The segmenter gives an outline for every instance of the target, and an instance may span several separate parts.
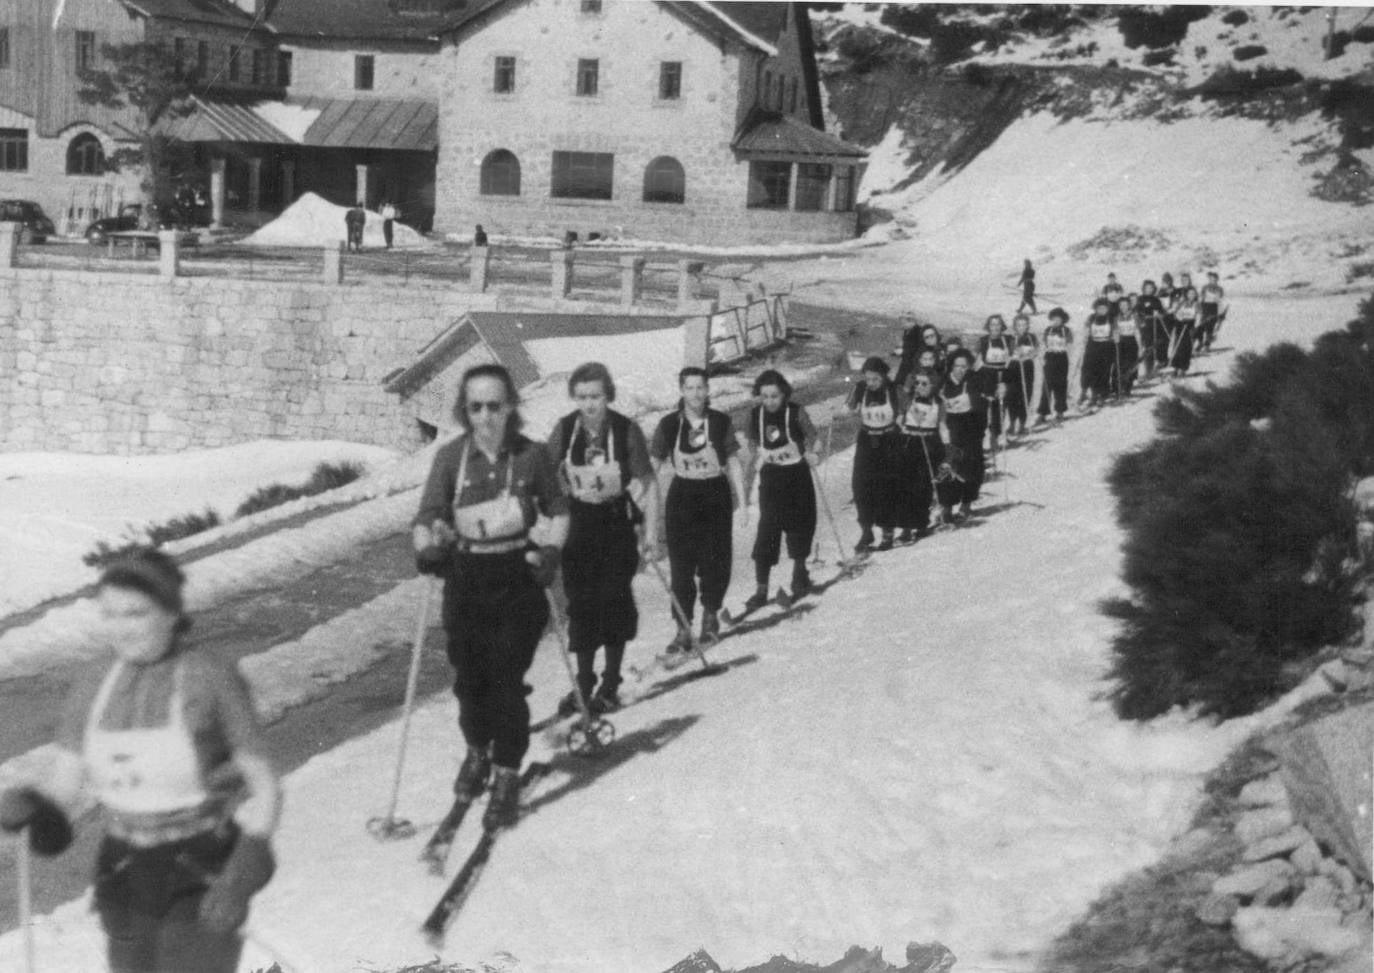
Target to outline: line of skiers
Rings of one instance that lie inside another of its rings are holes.
[[[742,449],[730,416],[710,406],[708,374],[691,366],[678,373],[680,399],[647,440],[636,422],[611,408],[617,390],[606,366],[590,361],[572,372],[567,389],[577,408],[558,421],[546,444],[523,435],[517,387],[500,364],[475,365],[462,377],[453,414],[464,434],[438,447],[412,528],[417,570],[443,580],[442,620],[466,753],[452,787],[460,798],[491,792],[482,824],[490,830],[510,824],[519,810],[519,770],[530,744],[527,672],[556,601],[547,591],[562,570],[570,651],[577,657],[576,690],[594,713],[618,709],[625,647],[639,632],[631,585],[643,558],[661,560],[664,534],[677,631],[669,651],[688,652],[699,603],[702,643],[718,637],[722,603],[731,578],[734,517],[746,523],[756,471],[760,517],[752,553],[756,582],[747,609],[767,603],[771,572],[786,551],[793,598],[812,590],[807,564],[816,531],[820,436],[783,374],[769,369],[756,378]],[[0,793],[0,830],[27,831],[32,849],[54,855],[71,844],[74,824],[90,797],[102,812],[94,898],[106,931],[109,966],[117,973],[169,970],[226,973],[237,965],[249,902],[273,875],[271,839],[279,814],[280,790],[244,683],[235,670],[194,649],[183,604],[184,575],[167,554],[144,548],[113,562],[103,573],[96,596],[114,661],[83,678],[73,694],[50,767]],[[1024,433],[1033,407],[1039,421],[1066,413],[1073,332],[1061,307],[1039,337],[1020,313],[1009,329],[993,314],[973,350],[927,326],[908,328],[896,377],[882,357],[868,358],[848,403],[860,420],[851,480],[864,549],[884,550],[969,513],[984,480],[985,447]],[[1161,289],[1147,281],[1133,300],[1108,283],[1088,320],[1081,383],[1092,405],[1159,369],[1187,372],[1192,350],[1209,348],[1227,309],[1214,273],[1201,291],[1165,276]],[[559,710],[572,713],[578,700],[570,694]],[[605,652],[599,683],[594,669],[598,650]]]

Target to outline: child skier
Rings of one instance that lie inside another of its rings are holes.
[[[1072,331],[1068,326],[1069,315],[1062,307],[1055,307],[1047,314],[1050,322],[1043,334],[1044,356],[1044,371],[1043,390],[1038,409],[1038,416],[1041,422],[1045,421],[1053,407],[1056,422],[1061,422],[1067,410],[1070,351],[1074,341]]]

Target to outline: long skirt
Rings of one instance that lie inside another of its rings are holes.
[[[865,529],[875,526],[885,530],[893,529],[897,522],[897,506],[901,488],[902,467],[901,434],[894,429],[876,434],[863,431],[856,442],[851,481],[853,496],[860,526]]]

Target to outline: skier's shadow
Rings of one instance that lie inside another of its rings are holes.
[[[619,768],[636,756],[655,753],[673,742],[698,722],[701,716],[694,714],[668,718],[618,738],[594,756],[585,756],[562,752],[557,754],[547,761],[549,774],[560,779],[555,786],[538,794],[527,806],[525,813],[532,813],[551,803],[594,784],[597,779]]]

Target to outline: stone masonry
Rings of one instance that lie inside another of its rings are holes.
[[[497,298],[434,285],[396,286],[208,278],[177,278],[56,270],[0,269],[0,451],[65,451],[128,454],[215,447],[261,438],[340,439],[397,447],[415,446],[420,436],[413,417],[381,384],[387,374],[410,363],[435,334],[465,311],[495,308]]]

